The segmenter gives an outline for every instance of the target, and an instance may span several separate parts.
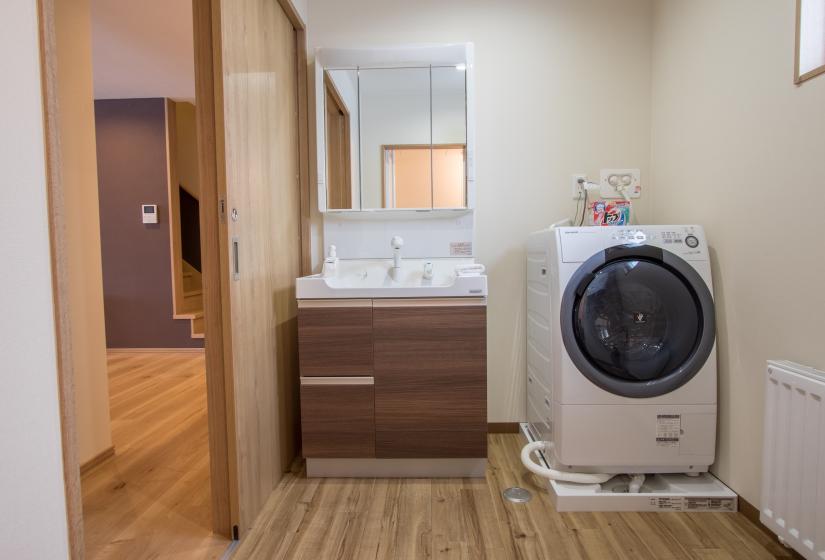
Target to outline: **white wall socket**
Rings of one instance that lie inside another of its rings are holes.
[[[581,179],[585,181],[587,180],[586,175],[582,174],[576,174],[572,176],[571,180],[572,192],[572,196],[574,200],[580,200],[584,199],[585,188],[584,184],[580,184],[579,181]]]
[[[630,198],[640,198],[641,194],[641,178],[639,169],[602,169],[600,173],[600,193],[602,198],[609,199],[617,199],[624,198],[622,194],[622,189],[626,192]]]

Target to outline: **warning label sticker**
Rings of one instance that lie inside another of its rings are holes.
[[[714,511],[731,512],[736,511],[736,501],[732,498],[693,497],[684,498],[686,502],[685,509],[688,511]]]
[[[656,510],[665,511],[699,511],[722,512],[731,512],[736,511],[736,502],[735,498],[727,498],[700,496],[658,496],[649,498],[649,505]]]
[[[677,414],[661,414],[657,416],[657,427],[656,438],[657,446],[664,447],[675,447],[679,445],[681,430],[681,415]]]
[[[650,505],[659,510],[678,511],[683,511],[683,497],[661,496],[663,497],[650,497]]]
[[[472,242],[450,242],[450,256],[455,257],[468,256],[472,256]]]

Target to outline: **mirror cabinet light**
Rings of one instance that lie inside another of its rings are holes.
[[[319,136],[323,140],[318,147],[319,207],[321,211],[465,210],[471,207],[472,170],[470,165],[472,152],[470,129],[470,44],[416,49],[376,51],[344,51],[323,49],[316,53],[316,113]],[[399,53],[414,63],[404,63]]]
[[[795,71],[795,82],[799,84],[815,76],[825,73],[825,0],[797,0]]]

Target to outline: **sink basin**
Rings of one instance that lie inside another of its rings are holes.
[[[457,276],[455,269],[458,265],[475,264],[472,259],[404,259],[400,269],[392,270],[392,259],[359,259],[357,260],[340,260],[333,275],[324,277],[320,274],[298,278],[296,285],[297,299],[362,298],[462,297],[487,297],[487,275]],[[424,279],[424,266],[427,261],[433,264],[433,279]]]

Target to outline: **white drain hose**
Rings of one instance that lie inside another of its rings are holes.
[[[547,449],[547,442],[541,441],[538,441],[526,444],[521,452],[521,460],[523,464],[528,470],[537,475],[548,479],[569,482],[584,484],[601,484],[613,478],[614,474],[594,474],[565,472],[540,466],[532,460],[531,455],[536,451],[541,451]]]

